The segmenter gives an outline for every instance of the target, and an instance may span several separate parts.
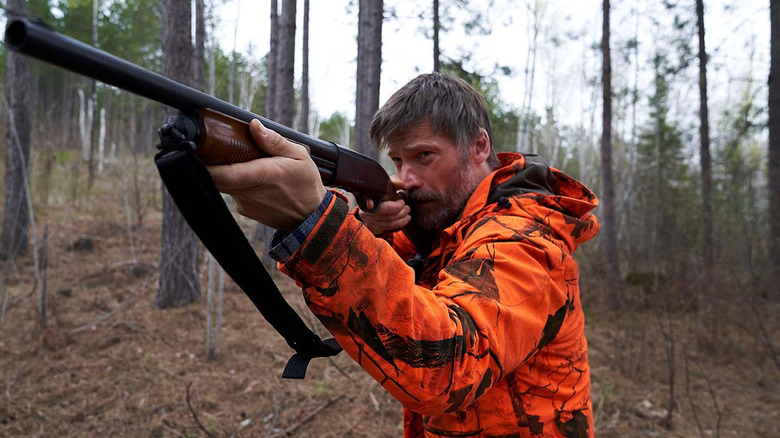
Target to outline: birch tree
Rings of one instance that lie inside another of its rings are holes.
[[[88,192],[89,194],[94,183],[95,173],[95,153],[98,146],[97,144],[99,135],[100,125],[100,120],[98,106],[98,92],[97,81],[91,79],[90,84],[90,101],[88,107],[88,112],[89,128],[91,131],[88,141]],[[98,32],[99,26],[99,22],[100,0],[93,0],[92,29],[92,46],[99,48]]]

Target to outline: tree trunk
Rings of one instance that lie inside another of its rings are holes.
[[[279,25],[278,0],[271,0],[270,15],[270,39],[267,66],[266,98],[265,103],[265,116],[272,120],[278,120],[276,107],[277,97],[277,68],[279,45]],[[273,234],[273,229],[258,222],[255,227],[254,239],[264,243],[269,242]],[[268,251],[263,251],[261,261],[267,269],[272,269],[276,266]]]
[[[615,217],[615,195],[613,179],[612,158],[612,102],[611,79],[610,28],[610,0],[603,0],[603,21],[601,51],[602,49],[603,119],[601,149],[601,159],[603,192],[601,198],[603,202],[602,225],[602,234],[604,241],[603,254],[608,284],[610,289],[611,305],[615,308],[622,308],[622,299],[619,284],[619,255],[617,249],[617,235]]]
[[[269,84],[272,101],[273,118],[278,122],[289,127],[293,126],[295,97],[294,84],[295,36],[296,28],[296,0],[282,0],[282,8],[281,15],[275,17],[277,5],[276,0],[272,0],[271,11],[272,30],[271,41],[271,52],[268,57],[274,60],[273,77],[273,82]],[[258,223],[255,232],[255,238],[263,242],[265,249],[262,254],[261,261],[267,269],[275,269],[275,263],[269,254],[271,240],[274,229]],[[278,32],[272,32],[275,27]],[[269,69],[269,81],[271,76]]]
[[[276,121],[277,117],[275,103],[276,105],[276,94],[277,86],[276,82],[279,39],[279,33],[278,0],[271,0],[270,27],[271,31],[270,36],[270,45],[268,57],[267,68],[266,100],[265,105],[266,117]]]
[[[2,228],[0,239],[0,259],[9,260],[27,252],[29,248],[28,244],[30,219],[29,201],[29,189],[30,125],[30,74],[27,60],[24,56],[7,51],[6,94],[7,108],[5,184],[5,201]],[[26,1],[22,0],[8,0],[6,11],[8,20],[27,15]]]
[[[440,21],[439,8],[439,0],[433,0],[433,72],[440,72],[440,56],[439,37],[441,25]]]
[[[230,104],[235,104],[234,94],[235,88],[237,65],[237,52],[236,54],[237,37],[240,18],[240,9],[241,3],[240,0],[237,4],[237,12],[234,32],[233,47],[231,53],[231,63],[229,71],[228,90],[228,100]]]
[[[771,26],[771,50],[770,71],[768,85],[769,97],[768,101],[769,109],[769,153],[768,168],[770,235],[771,240],[770,247],[771,254],[769,260],[769,266],[772,272],[772,278],[770,290],[774,290],[772,299],[780,300],[780,290],[777,286],[780,282],[780,133],[780,0],[771,0],[770,4]]]
[[[185,221],[166,189],[163,187],[162,255],[160,266],[160,281],[156,301],[157,306],[163,308],[184,306],[198,299],[200,295],[200,287],[197,271],[197,264],[199,243],[195,235]],[[193,68],[191,63],[193,48],[191,37],[191,0],[162,0],[162,35],[163,71],[164,75],[185,84],[191,84]],[[175,111],[168,108],[168,114],[173,115]]]
[[[698,53],[699,65],[700,113],[700,143],[702,214],[702,263],[702,267],[699,296],[699,308],[702,309],[706,302],[706,296],[710,288],[714,271],[713,265],[714,261],[714,240],[712,178],[709,129],[707,83],[707,56],[705,44],[704,9],[703,0],[697,0],[696,5],[699,49]]]
[[[515,148],[516,152],[531,152],[536,153],[536,147],[532,146],[533,143],[530,138],[532,129],[530,119],[534,85],[538,36],[540,32],[540,23],[541,8],[540,3],[536,2],[530,4],[532,19],[530,29],[530,37],[531,41],[528,47],[525,70],[525,77],[524,81],[525,85],[523,100],[518,119],[518,123],[517,136]]]
[[[356,151],[375,159],[379,156],[378,150],[370,144],[370,125],[374,115],[379,106],[379,94],[382,56],[381,45],[383,14],[383,0],[360,0],[359,7],[359,18],[358,41],[356,101],[354,147]]]
[[[205,41],[206,37],[205,22],[205,9],[204,0],[195,0],[195,16],[196,20],[195,27],[195,56],[193,60],[194,77],[193,78],[193,86],[201,91],[205,90]]]
[[[275,105],[277,121],[286,126],[292,126],[294,117],[294,103],[295,99],[294,88],[295,33],[296,29],[296,0],[282,0],[282,11],[279,20],[279,44],[278,49],[276,87],[277,99]]]
[[[61,133],[58,137],[58,146],[60,149],[64,149],[69,146],[70,126],[71,121],[72,97],[73,95],[70,81],[71,75],[64,72],[62,76],[61,105],[59,133]]]
[[[91,112],[88,117],[90,124],[89,128],[91,132],[89,137],[88,154],[88,173],[87,198],[91,193],[91,189],[94,183],[96,164],[95,154],[98,147],[98,141],[100,126],[98,93],[97,82],[94,80],[90,80],[90,103],[87,108],[91,108]],[[92,33],[92,46],[99,48],[98,34],[99,16],[99,0],[93,0]]]
[[[301,109],[299,119],[299,124],[298,128],[301,132],[308,133],[310,132],[309,120],[310,114],[309,83],[309,0],[304,0],[303,22],[302,61],[301,99]]]

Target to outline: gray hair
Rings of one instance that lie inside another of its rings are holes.
[[[371,142],[380,149],[386,148],[391,138],[425,122],[429,122],[435,134],[447,136],[454,140],[460,151],[464,152],[468,146],[478,135],[481,128],[487,132],[491,145],[491,154],[488,162],[492,168],[498,167],[498,160],[493,149],[493,141],[491,125],[484,97],[463,80],[450,75],[438,73],[431,73],[420,75],[395,92],[390,98],[378,111],[373,119],[370,130]]]

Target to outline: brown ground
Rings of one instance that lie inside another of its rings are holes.
[[[279,377],[291,351],[259,315],[244,295],[228,280],[224,298],[224,318],[216,361],[205,360],[206,300],[175,310],[158,310],[152,305],[156,290],[160,221],[158,188],[154,174],[145,173],[140,180],[149,187],[118,177],[108,186],[96,189],[91,201],[68,201],[67,183],[36,193],[37,244],[41,244],[44,227],[49,227],[47,284],[48,328],[40,330],[33,291],[34,263],[31,255],[18,259],[8,270],[6,310],[0,324],[0,436],[280,436],[331,437],[355,436],[392,437],[401,435],[400,406],[346,356],[314,360],[304,381],[284,381]],[[780,437],[780,374],[750,312],[735,304],[704,337],[691,335],[694,324],[686,315],[674,316],[674,407],[670,428],[665,427],[670,397],[667,352],[661,329],[670,327],[650,309],[621,316],[588,308],[596,432],[600,437],[665,436]],[[775,346],[779,345],[777,306],[761,308]],[[276,277],[287,297],[309,319],[295,286],[286,278]],[[144,224],[128,233],[126,204],[135,212],[138,205],[152,205],[142,214]],[[92,239],[93,249],[73,248],[80,238]],[[137,198],[137,186],[149,192]],[[588,291],[583,289],[583,302],[588,303]]]

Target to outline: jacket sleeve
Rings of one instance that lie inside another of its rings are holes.
[[[508,224],[489,219],[472,227],[452,258],[453,262],[439,272],[437,285],[430,289],[415,285],[414,273],[384,239],[377,238],[348,212],[347,204],[337,197],[298,251],[279,267],[302,287],[308,306],[333,334],[345,351],[406,407],[426,416],[456,411],[472,403],[507,373],[511,372],[543,345],[551,316],[567,305],[567,293],[550,278],[551,252],[557,247],[528,239],[516,231],[521,224]]]

